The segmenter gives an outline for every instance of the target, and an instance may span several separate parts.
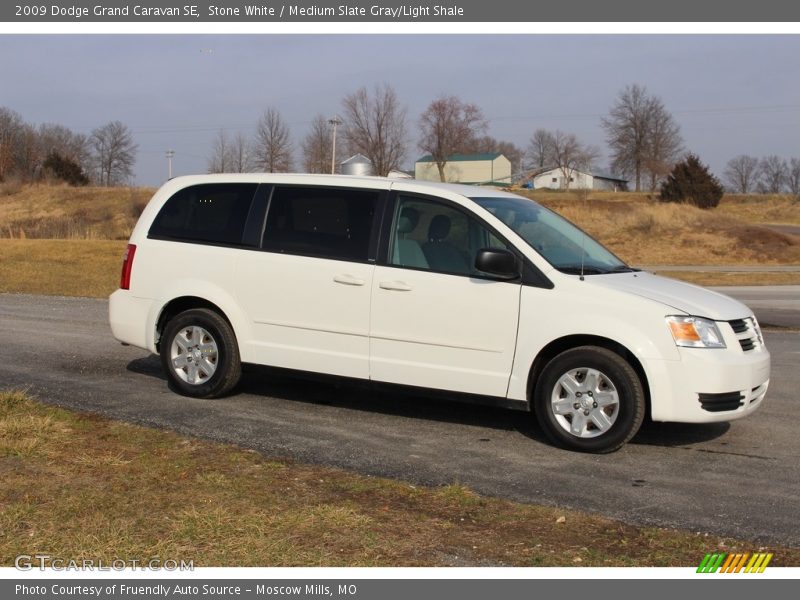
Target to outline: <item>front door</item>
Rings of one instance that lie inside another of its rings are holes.
[[[372,284],[372,312],[370,322],[370,372],[373,380],[504,397],[507,392],[516,342],[521,287],[519,282],[498,281],[474,269],[476,251],[488,247],[506,247],[479,219],[459,207],[432,199],[400,194],[397,199],[389,244],[387,264],[376,266]]]

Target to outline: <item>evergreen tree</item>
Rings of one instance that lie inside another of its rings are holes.
[[[696,155],[690,154],[681,162],[677,163],[661,186],[660,193],[660,200],[666,202],[687,202],[704,209],[716,207],[719,203],[724,191],[719,181],[699,159]]]
[[[51,152],[43,163],[43,167],[57,178],[73,186],[84,186],[89,183],[89,179],[84,173],[82,169],[74,160],[62,156],[56,152]]]

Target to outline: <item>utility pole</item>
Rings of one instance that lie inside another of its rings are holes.
[[[175,151],[171,149],[168,149],[165,154],[168,161],[168,179],[172,179],[172,160],[175,155]]]
[[[328,123],[333,126],[332,137],[332,146],[331,169],[331,174],[335,174],[336,145],[336,137],[337,127],[342,124],[342,122],[337,115],[331,119],[328,120]]]

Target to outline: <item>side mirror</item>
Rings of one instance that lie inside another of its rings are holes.
[[[475,261],[475,268],[480,271],[496,277],[503,280],[512,280],[520,277],[520,270],[517,258],[513,253],[505,249],[491,248],[483,248],[478,251]]]

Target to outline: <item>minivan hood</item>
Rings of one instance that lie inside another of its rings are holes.
[[[605,288],[625,292],[662,303],[687,314],[718,320],[731,320],[744,318],[751,315],[752,311],[742,303],[725,295],[698,286],[645,272],[640,272],[586,276],[585,281]]]

